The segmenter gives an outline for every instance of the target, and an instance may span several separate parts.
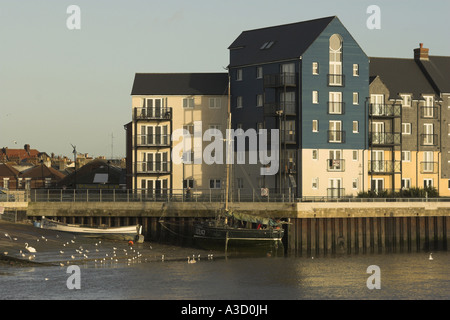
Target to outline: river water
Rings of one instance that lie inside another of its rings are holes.
[[[0,300],[15,299],[62,299],[77,300],[90,299],[175,300],[261,300],[358,299],[399,299],[404,300],[415,299],[438,300],[450,298],[450,252],[433,252],[433,260],[429,260],[429,252],[416,253],[370,254],[325,256],[319,257],[269,256],[248,256],[214,257],[210,260],[206,255],[194,264],[187,263],[187,259],[170,261],[154,260],[144,260],[139,263],[113,262],[100,263],[91,261],[79,264],[79,279],[80,289],[68,289],[68,280],[72,275],[65,266],[29,267],[13,267],[6,265],[0,265]],[[369,289],[367,283],[372,274],[367,272],[368,267],[374,265],[379,267],[376,280],[370,282],[379,284],[380,288]]]

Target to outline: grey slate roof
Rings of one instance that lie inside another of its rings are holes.
[[[436,90],[442,93],[450,93],[450,57],[446,56],[429,56],[429,60],[421,60],[420,63],[423,67],[425,71],[431,79],[430,80],[435,86]]]
[[[370,57],[369,77],[374,77],[379,76],[381,80],[385,83],[389,90],[392,98],[397,98],[398,93],[410,93],[413,95],[413,99],[419,99],[422,94],[437,94],[433,87],[424,74],[414,59],[390,58],[378,58]]]
[[[228,90],[228,73],[137,73],[135,76],[131,95],[226,95]]]
[[[330,23],[334,19],[338,18],[335,16],[323,18],[295,23],[246,31],[242,32],[238,38],[229,46],[230,52],[230,67],[284,60],[299,58]],[[265,50],[260,49],[266,42],[274,42],[270,48]]]

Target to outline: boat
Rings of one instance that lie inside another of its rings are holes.
[[[110,227],[101,225],[96,227],[87,226],[76,224],[69,224],[49,219],[43,217],[40,222],[35,223],[35,226],[45,229],[51,230],[71,233],[88,237],[98,237],[116,240],[128,240],[137,241],[141,242],[143,238],[142,233],[142,226],[138,224],[138,225],[127,226],[117,227]]]

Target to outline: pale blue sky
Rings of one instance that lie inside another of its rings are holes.
[[[70,143],[77,145],[77,151],[97,156],[111,156],[111,134],[114,135],[114,157],[125,156],[125,132],[122,126],[131,120],[131,89],[135,72],[223,72],[228,63],[228,47],[242,31],[252,29],[337,15],[368,56],[401,57],[411,58],[419,42],[423,42],[432,55],[450,55],[450,42],[448,38],[448,21],[450,5],[449,0],[402,0],[396,1],[338,0],[239,0],[218,1],[212,0],[166,0],[162,1],[126,0],[1,0],[0,5],[0,147],[20,148],[27,143],[33,148],[58,155],[72,156]],[[81,7],[81,30],[67,30],[67,7],[73,4]],[[381,30],[370,30],[365,26],[369,16],[366,12],[368,5],[378,5],[381,10]]]

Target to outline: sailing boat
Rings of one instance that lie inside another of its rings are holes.
[[[204,221],[196,224],[194,231],[194,238],[199,245],[211,247],[209,245],[224,245],[226,251],[229,243],[237,246],[276,245],[280,244],[285,232],[282,227],[283,222],[278,222],[268,218],[255,216],[250,214],[237,213],[229,211],[229,180],[230,170],[229,165],[230,161],[227,161],[226,168],[226,182],[225,207],[223,211],[223,215],[218,215],[214,221]],[[231,129],[230,94],[230,85],[228,88],[228,123],[227,127]],[[228,129],[227,143],[229,148],[231,144],[231,131]],[[232,152],[227,152],[228,157]],[[257,228],[250,228],[255,225]]]

